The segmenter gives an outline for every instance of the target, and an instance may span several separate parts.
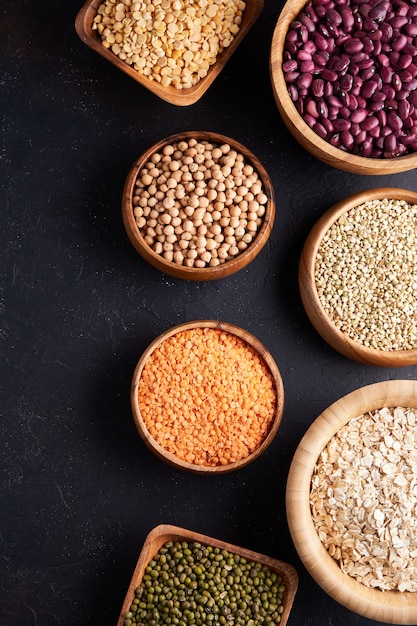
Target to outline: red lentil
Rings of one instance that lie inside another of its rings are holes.
[[[225,465],[244,459],[255,450],[265,438],[273,422],[277,404],[275,384],[268,367],[252,346],[233,334],[216,328],[197,328],[179,332],[167,339],[151,353],[143,369],[138,388],[140,412],[148,431],[158,444],[181,460],[198,465],[214,466]]]

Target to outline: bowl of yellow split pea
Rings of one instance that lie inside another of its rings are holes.
[[[80,39],[90,48],[140,84],[168,103],[179,106],[191,105],[199,100],[217,77],[257,20],[263,10],[264,0],[218,0],[215,4],[204,0],[185,2],[181,0],[165,0],[133,2],[129,0],[87,0],[76,17],[75,26]]]

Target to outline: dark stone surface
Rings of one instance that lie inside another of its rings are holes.
[[[0,535],[1,560],[0,593],[0,623],[5,626],[69,626],[93,624],[115,625],[133,569],[147,533],[159,523],[174,523],[294,563],[301,578],[289,625],[366,626],[370,621],[342,608],[322,592],[300,564],[288,533],[284,504],[286,478],[292,455],[305,430],[324,408],[349,391],[365,384],[392,378],[415,378],[416,367],[388,370],[352,363],[325,344],[312,328],[302,308],[297,285],[297,264],[304,240],[313,223],[332,204],[350,193],[377,186],[416,187],[416,172],[380,177],[354,176],[332,169],[307,154],[289,135],[276,109],[269,78],[269,51],[273,30],[283,3],[267,0],[262,17],[206,95],[192,107],[174,107],[155,97],[87,48],[75,34],[74,19],[82,4],[73,0],[36,2],[3,0],[0,25],[2,144],[1,314],[0,329],[2,360],[2,415]],[[129,389],[135,363],[148,343],[173,324],[199,318],[214,318],[238,324],[257,336],[268,347],[281,369],[287,397],[281,430],[263,458],[237,473],[210,479],[177,472],[154,457],[138,437],[130,412]],[[220,131],[247,145],[261,159],[272,177],[277,197],[277,220],[269,243],[250,267],[217,283],[189,283],[168,277],[147,265],[132,248],[123,229],[120,207],[124,180],[133,161],[152,143],[176,131],[197,129]]]

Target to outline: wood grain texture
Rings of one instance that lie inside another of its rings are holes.
[[[417,593],[382,591],[366,587],[341,571],[336,562],[327,552],[317,535],[311,516],[309,499],[311,479],[315,464],[321,451],[338,430],[353,418],[358,417],[368,411],[388,407],[400,406],[417,408],[417,380],[396,380],[382,382],[362,387],[341,398],[325,410],[310,426],[298,445],[289,470],[286,493],[286,505],[289,528],[296,549],[305,567],[322,589],[343,606],[362,616],[378,621],[395,624],[417,624]]]
[[[186,280],[201,281],[216,280],[232,275],[247,266],[261,251],[269,239],[274,223],[276,211],[274,189],[268,173],[257,157],[245,146],[233,139],[222,134],[206,131],[188,131],[170,136],[161,140],[152,146],[135,161],[127,177],[123,191],[122,210],[123,222],[128,236],[132,244],[139,254],[149,263],[161,271],[169,275]],[[140,171],[152,154],[167,145],[182,140],[188,140],[192,138],[202,141],[208,141],[219,145],[227,143],[244,156],[246,162],[251,164],[257,172],[262,184],[264,192],[267,197],[266,209],[262,224],[254,240],[248,248],[232,259],[216,267],[190,268],[165,260],[162,256],[154,252],[146,242],[140,233],[136,224],[133,212],[133,198],[135,190],[135,183]]]
[[[284,407],[284,390],[282,378],[279,369],[270,353],[258,339],[246,331],[232,324],[213,320],[198,320],[175,326],[164,332],[153,341],[143,353],[138,362],[133,375],[130,397],[133,416],[137,429],[144,442],[157,457],[170,465],[182,470],[199,474],[220,474],[235,471],[247,465],[257,459],[271,444],[277,433],[282,419]],[[141,374],[147,360],[154,350],[162,344],[165,340],[179,332],[199,327],[216,328],[235,335],[254,348],[265,362],[271,372],[275,385],[277,397],[277,406],[273,423],[266,437],[257,449],[247,457],[239,461],[223,466],[209,466],[197,465],[183,461],[167,451],[155,441],[150,434],[142,417],[139,406],[138,387]]]
[[[298,15],[307,3],[306,0],[288,0],[284,6],[275,27],[272,40],[270,60],[270,73],[275,101],[282,119],[290,132],[303,147],[315,157],[332,167],[352,173],[366,175],[386,175],[411,170],[417,168],[417,153],[412,154],[392,159],[375,159],[362,157],[351,154],[334,147],[329,143],[320,137],[310,128],[297,111],[289,95],[282,68],[282,59],[286,35],[290,24]]]
[[[126,595],[123,604],[117,626],[124,626],[124,616],[129,609],[134,598],[134,594],[142,579],[146,566],[164,544],[169,541],[180,541],[197,542],[219,548],[265,565],[282,577],[282,581],[286,588],[283,598],[284,610],[281,617],[280,626],[286,626],[298,585],[298,576],[293,566],[282,561],[234,545],[190,530],[170,525],[161,524],[153,529],[146,538],[136,566]]]
[[[417,363],[417,349],[397,351],[384,351],[366,347],[350,338],[336,327],[326,313],[319,299],[315,279],[315,263],[318,249],[325,234],[332,224],[340,218],[348,210],[370,200],[383,198],[405,200],[410,203],[417,204],[417,193],[408,190],[389,187],[373,189],[353,194],[332,206],[315,224],[307,237],[301,254],[299,268],[299,286],[301,298],[306,312],[312,324],[325,341],[340,353],[358,362],[385,367],[396,367],[413,365]]]
[[[76,31],[80,38],[86,45],[99,54],[140,84],[168,103],[179,106],[187,106],[196,103],[204,94],[222,70],[227,62],[260,16],[264,6],[264,0],[246,0],[246,5],[239,31],[228,48],[224,49],[219,55],[215,63],[209,68],[207,76],[190,88],[179,90],[171,86],[165,87],[153,80],[148,79],[122,60],[110,50],[103,47],[98,32],[92,29],[93,20],[97,13],[98,7],[102,4],[102,0],[87,0],[77,15],[75,22]]]

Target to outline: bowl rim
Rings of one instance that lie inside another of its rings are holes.
[[[323,238],[330,227],[345,213],[369,200],[404,200],[411,204],[417,204],[417,192],[401,188],[389,187],[380,187],[354,193],[335,203],[316,221],[305,240],[300,259],[298,277],[300,295],[306,312],[312,324],[329,345],[344,355],[356,361],[372,365],[395,367],[413,365],[417,363],[417,349],[384,351],[365,346],[347,336],[344,332],[336,327],[328,316],[318,296],[315,278],[315,264],[317,253]]]
[[[269,351],[259,339],[249,332],[234,324],[217,320],[207,320],[195,320],[178,324],[169,328],[156,337],[143,352],[137,363],[133,374],[130,393],[131,408],[135,424],[139,434],[146,445],[158,458],[177,469],[201,475],[208,475],[228,473],[242,468],[254,461],[270,446],[278,431],[282,420],[284,408],[284,386],[280,371],[274,359]],[[167,451],[151,436],[141,415],[138,397],[138,385],[145,363],[154,350],[167,339],[184,330],[190,330],[203,327],[217,329],[234,335],[241,339],[256,350],[267,366],[271,373],[275,386],[277,406],[272,424],[265,438],[253,452],[243,459],[223,466],[219,465],[214,466],[198,465],[184,461]]]
[[[395,158],[387,159],[364,157],[347,152],[333,146],[318,135],[311,129],[298,112],[288,92],[282,68],[282,58],[287,31],[290,24],[308,3],[309,0],[286,0],[273,32],[270,57],[270,74],[275,100],[281,116],[290,133],[312,154],[330,166],[346,171],[359,173],[367,175],[383,175],[407,171],[417,168],[417,152]]]
[[[190,88],[184,89],[177,89],[171,86],[164,87],[157,82],[142,75],[111,51],[102,46],[99,38],[92,29],[92,24],[97,11],[103,0],[87,0],[76,15],[75,24],[75,29],[79,37],[88,47],[96,52],[144,87],[168,103],[177,106],[187,106],[195,104],[205,93],[220,73],[232,55],[259,18],[264,8],[264,0],[246,0],[246,5],[239,31],[228,48],[224,48],[218,56],[214,64],[210,66],[207,75]]]
[[[168,541],[185,540],[191,542],[196,542],[226,550],[231,553],[240,555],[248,559],[265,565],[281,576],[286,587],[283,598],[284,609],[280,624],[284,626],[287,622],[294,601],[298,586],[298,575],[294,567],[288,563],[201,533],[170,524],[159,524],[149,532],[142,547],[126,594],[123,603],[118,621],[116,626],[124,626],[124,615],[129,609],[134,596],[135,589],[140,583],[146,566],[164,544]]]
[[[130,241],[137,251],[147,262],[160,271],[184,280],[214,280],[224,278],[233,274],[247,266],[261,251],[268,241],[274,225],[276,214],[275,193],[273,184],[270,176],[262,162],[252,151],[239,141],[221,133],[204,130],[188,130],[165,137],[148,147],[135,161],[131,167],[124,185],[122,197],[122,217],[124,226]],[[228,143],[232,148],[243,154],[246,161],[254,167],[261,181],[263,189],[267,199],[261,225],[254,239],[248,247],[232,259],[218,266],[201,268],[188,268],[164,259],[150,248],[139,231],[134,218],[132,200],[138,173],[152,155],[166,145],[189,139],[212,142],[218,144]]]
[[[334,559],[329,555],[318,536],[311,515],[309,497],[312,474],[320,452],[340,428],[350,420],[367,412],[389,406],[408,406],[417,409],[417,380],[389,380],[367,385],[357,389],[338,399],[320,414],[309,427],[298,444],[291,463],[287,479],[286,494],[286,505],[287,519],[291,536],[297,552],[307,571],[325,592],[340,604],[352,611],[367,618],[393,624],[417,624],[417,594],[413,592],[383,591],[366,587],[341,570]]]

